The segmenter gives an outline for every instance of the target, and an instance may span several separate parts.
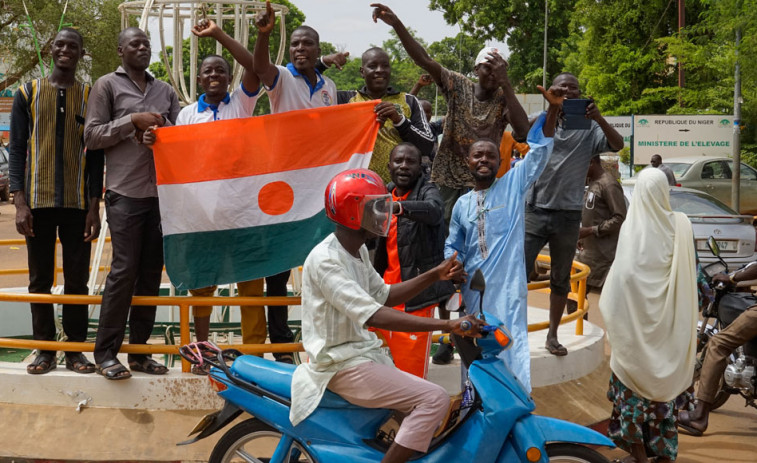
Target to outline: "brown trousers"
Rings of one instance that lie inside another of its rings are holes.
[[[707,347],[707,351],[701,372],[699,389],[697,393],[697,399],[712,404],[718,391],[719,380],[722,376],[727,365],[727,358],[736,348],[757,336],[757,305],[749,308],[737,318],[734,322],[711,338]]]

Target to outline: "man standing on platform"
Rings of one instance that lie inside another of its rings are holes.
[[[586,176],[590,160],[595,154],[607,151],[619,151],[623,146],[623,137],[606,121],[593,101],[587,101],[585,117],[591,119],[589,130],[566,128],[564,122],[557,125],[554,138],[554,151],[542,173],[527,195],[525,242],[526,274],[531,276],[538,255],[545,244],[549,244],[551,261],[550,274],[550,317],[545,347],[551,354],[559,356],[567,355],[567,349],[559,343],[557,332],[570,290],[570,274],[579,232]],[[577,78],[569,73],[562,73],[553,80],[552,88],[558,87],[567,89],[566,99],[579,99],[581,94]]]
[[[16,230],[26,238],[30,284],[29,293],[50,293],[55,277],[56,237],[60,239],[63,253],[64,294],[86,294],[92,240],[98,236],[100,229],[99,203],[102,193],[103,171],[103,153],[99,150],[84,150],[83,129],[91,87],[76,80],[77,65],[84,53],[82,36],[76,29],[62,28],[52,42],[51,51],[54,67],[49,77],[28,82],[20,87],[15,96],[11,116],[11,142],[9,154],[10,187],[16,209]],[[69,342],[85,342],[88,324],[87,305],[65,304],[62,311],[63,330]],[[31,303],[33,336],[35,340],[54,341],[56,336],[55,311],[52,304]],[[29,374],[44,374],[57,367],[54,351],[39,351],[35,359],[27,368]],[[66,368],[78,373],[92,373],[96,369],[81,352],[66,352]]]
[[[130,307],[133,295],[157,296],[159,291],[163,265],[163,247],[155,168],[151,150],[142,143],[142,137],[147,128],[174,123],[180,109],[178,98],[170,85],[157,80],[146,71],[151,57],[150,40],[143,31],[134,26],[121,31],[118,40],[118,53],[123,63],[117,70],[98,79],[93,88],[85,128],[85,140],[89,149],[104,149],[107,166],[105,203],[112,248],[112,266],[107,278],[101,308],[94,353],[99,373],[108,379],[117,380],[129,378],[131,373],[116,357],[124,339],[127,317],[129,322],[129,344],[146,344],[152,332],[156,311],[156,306]],[[154,374],[165,374],[169,370],[146,354],[129,354],[128,361],[131,370]]]
[[[523,257],[525,196],[530,185],[538,178],[548,161],[552,150],[555,125],[565,89],[553,86],[548,92],[538,87],[549,103],[548,111],[537,119],[528,135],[529,155],[500,178],[496,177],[501,160],[497,143],[487,139],[475,141],[469,148],[468,163],[476,183],[475,189],[461,197],[455,205],[445,247],[445,256],[458,255],[470,276],[479,268],[486,278],[487,286],[497,290],[486,292],[483,305],[505,324],[513,336],[513,347],[499,354],[525,388],[530,391],[530,356],[527,335],[527,283]],[[463,284],[462,291],[467,314],[478,312],[480,294]]]

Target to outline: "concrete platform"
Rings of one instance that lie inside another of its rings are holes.
[[[124,381],[109,381],[95,374],[83,375],[66,370],[61,364],[54,371],[44,375],[30,375],[26,373],[26,364],[0,362],[0,403],[6,403],[71,407],[103,407],[142,410],[204,410],[217,407],[221,402],[211,390],[205,378],[189,374],[182,374],[178,367],[172,368],[168,375],[153,376],[142,373],[134,373],[132,378]],[[561,342],[569,349],[570,355],[563,357],[552,356],[543,348],[545,332],[536,332],[528,335],[531,353],[532,387],[537,388],[563,383],[586,376],[599,367],[604,359],[603,332],[598,326],[584,322],[584,336],[575,336],[575,322],[561,326],[558,333]],[[445,387],[451,395],[460,391],[460,371],[459,360],[445,366],[430,365],[429,379]],[[545,309],[529,308],[529,322],[546,320],[548,314]],[[121,361],[126,365],[126,358],[122,355]]]

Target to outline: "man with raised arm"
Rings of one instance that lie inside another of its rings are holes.
[[[271,113],[275,114],[287,111],[328,106],[338,103],[335,83],[316,69],[316,63],[321,53],[319,36],[316,30],[303,24],[291,33],[289,43],[289,54],[290,62],[285,66],[276,66],[270,61],[269,50],[269,39],[275,23],[275,15],[269,1],[266,1],[266,12],[261,12],[256,15],[255,22],[258,29],[258,36],[254,51],[254,63],[255,69],[267,92],[271,103]]]
[[[525,388],[530,391],[530,355],[527,334],[527,282],[523,256],[525,221],[524,217],[525,199],[528,189],[542,172],[552,153],[555,124],[565,92],[565,88],[553,87],[547,91],[538,87],[550,105],[547,113],[540,116],[527,136],[531,150],[525,159],[498,179],[497,174],[501,160],[497,144],[490,140],[482,139],[475,142],[469,147],[468,164],[475,181],[474,189],[459,199],[454,208],[445,247],[445,256],[457,254],[470,275],[478,268],[483,272],[488,286],[496,289],[485,293],[483,307],[497,316],[512,333],[513,347],[499,354]],[[462,291],[467,313],[478,312],[480,293],[463,284]]]
[[[567,355],[567,349],[558,342],[558,329],[570,289],[570,274],[578,240],[587,170],[592,156],[597,153],[620,150],[623,146],[623,137],[606,121],[593,101],[588,101],[584,117],[591,119],[589,130],[569,129],[561,120],[555,129],[554,151],[546,167],[527,195],[525,255],[527,275],[531,275],[538,255],[545,244],[549,244],[550,256],[550,300],[549,327],[544,348],[552,354],[559,356]],[[569,73],[561,73],[553,81],[553,86],[566,88],[566,99],[577,99],[582,96],[577,78]]]
[[[228,88],[232,78],[231,66],[221,55],[206,55],[201,64],[197,80],[204,92],[197,101],[183,108],[177,117],[176,126],[182,125],[249,117],[253,115],[260,89],[259,79],[253,67],[253,56],[246,47],[229,36],[214,21],[200,21],[191,31],[198,37],[211,37],[224,46],[244,69],[240,85],[229,94]],[[264,344],[267,336],[265,306],[240,306],[242,338],[243,344]],[[287,325],[287,311],[272,306],[268,311],[269,334],[272,343],[281,342],[291,342],[290,331]],[[208,341],[212,306],[193,306],[195,336],[198,341]],[[261,278],[237,283],[238,295],[244,297],[263,297],[265,281]],[[217,288],[213,286],[189,290],[193,296],[202,297],[212,296]],[[201,375],[206,374],[209,368],[192,365],[192,372]],[[274,353],[277,360],[291,361],[291,354]],[[145,132],[145,144],[151,144],[154,140],[154,132]]]
[[[423,47],[413,38],[394,12],[385,5],[373,3],[373,17],[374,23],[380,19],[394,29],[410,57],[433,78],[447,101],[448,111],[444,126],[444,135],[433,163],[431,179],[439,188],[445,202],[445,219],[448,223],[456,199],[474,186],[475,182],[466,163],[468,149],[473,141],[483,138],[489,138],[498,146],[507,123],[512,125],[516,140],[522,141],[530,129],[527,116],[517,99],[507,74],[507,63],[502,55],[496,49],[489,47],[482,49],[475,61],[475,71],[479,82],[474,82],[461,74],[448,70],[431,58]]]
[[[269,39],[275,23],[275,14],[268,0],[265,11],[256,14],[255,23],[258,29],[258,36],[254,50],[254,69],[268,94],[271,107],[271,113],[276,114],[288,111],[336,105],[337,97],[336,86],[332,80],[322,75],[316,68],[316,63],[321,53],[318,34],[313,28],[303,25],[294,30],[290,36],[289,56],[291,61],[285,66],[276,66],[270,61],[269,50]],[[267,296],[287,296],[287,282],[291,273],[289,270],[278,274],[266,277]],[[294,337],[287,325],[286,309],[282,306],[275,306],[285,317],[278,318],[274,324],[269,323],[269,329],[280,342],[292,342]],[[279,354],[279,359],[283,360],[291,354]]]

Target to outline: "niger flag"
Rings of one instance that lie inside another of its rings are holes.
[[[343,170],[368,167],[379,126],[373,111],[376,101],[288,112],[273,115],[161,128],[156,131],[156,142],[153,148],[161,212],[166,269],[172,283],[181,290],[249,280],[275,274],[302,264],[312,248],[335,229],[324,211],[324,192],[331,178]]]

